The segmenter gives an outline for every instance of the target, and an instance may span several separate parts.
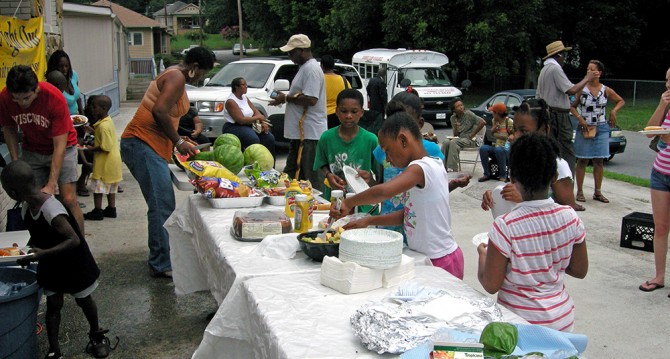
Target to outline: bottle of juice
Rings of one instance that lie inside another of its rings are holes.
[[[295,199],[294,222],[294,232],[299,233],[305,233],[309,231],[312,227],[312,213],[308,199],[308,196],[305,194],[296,194]]]
[[[293,218],[294,216],[295,202],[295,198],[296,194],[302,194],[303,191],[296,179],[293,179],[290,184],[290,186],[286,189],[285,196],[286,201],[285,208],[285,213],[289,218]]]

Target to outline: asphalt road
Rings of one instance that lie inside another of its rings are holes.
[[[618,154],[611,160],[605,163],[605,169],[612,172],[623,174],[640,178],[648,179],[656,153],[650,150],[648,146],[650,139],[644,135],[637,132],[629,131],[624,131],[624,135],[627,140],[627,145],[624,153]],[[451,128],[447,128],[446,125],[434,124],[436,134],[442,143],[447,135],[451,136],[453,132]],[[586,181],[589,181],[588,175]]]

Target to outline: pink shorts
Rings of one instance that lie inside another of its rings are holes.
[[[453,252],[440,258],[432,259],[430,260],[434,266],[442,268],[456,277],[462,280],[464,275],[464,257],[462,252],[460,248],[456,248],[458,249]]]

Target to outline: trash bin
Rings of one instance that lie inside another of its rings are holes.
[[[11,358],[37,358],[37,340],[36,333],[37,313],[39,305],[38,298],[38,288],[35,271],[16,267],[0,267],[0,282],[7,283],[19,283],[24,282],[29,284],[17,292],[6,296],[0,296],[0,359]]]

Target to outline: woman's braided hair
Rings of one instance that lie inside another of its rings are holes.
[[[526,191],[530,193],[534,193],[547,190],[557,172],[558,143],[553,139],[547,136],[536,133],[529,133],[521,136],[514,141],[511,147],[509,164],[510,170],[510,177],[516,182],[521,183]]]

